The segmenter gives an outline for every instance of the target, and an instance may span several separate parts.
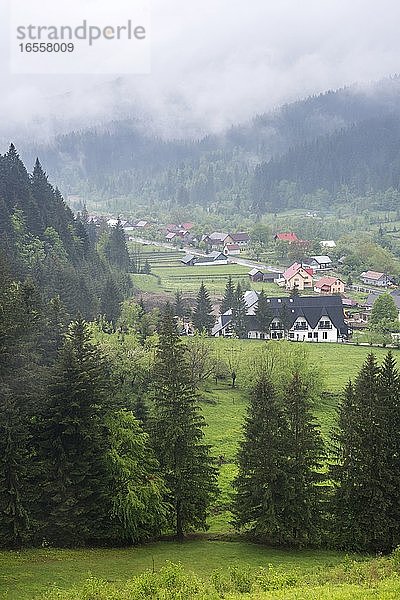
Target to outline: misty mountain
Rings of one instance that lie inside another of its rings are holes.
[[[196,204],[222,207],[230,204],[242,209],[275,210],[285,206],[285,199],[279,193],[273,201],[267,196],[275,193],[279,181],[296,182],[296,196],[322,188],[333,195],[343,183],[350,184],[355,192],[362,193],[371,187],[397,187],[395,151],[397,142],[397,121],[400,117],[400,77],[394,77],[366,86],[355,86],[325,93],[286,105],[272,112],[257,116],[251,121],[231,128],[223,134],[207,136],[199,140],[165,140],[148,131],[141,120],[126,120],[57,137],[50,145],[28,149],[26,158],[31,161],[37,153],[47,166],[50,174],[58,180],[65,194],[82,194],[85,198],[105,201],[116,197],[120,198],[121,210],[133,209],[138,205],[176,205]],[[390,175],[377,173],[390,163]]]

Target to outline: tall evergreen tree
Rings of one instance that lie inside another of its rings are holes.
[[[271,310],[270,305],[266,296],[263,289],[258,296],[258,301],[257,308],[255,314],[260,330],[264,333],[266,333],[269,331],[269,327],[273,318],[273,314]]]
[[[263,376],[256,383],[252,391],[244,427],[244,439],[240,445],[238,455],[238,474],[234,482],[235,495],[233,509],[236,528],[248,530],[255,538],[271,543],[283,543],[287,541],[285,533],[285,521],[289,487],[287,451],[288,427],[283,410],[282,402],[270,380]]]
[[[336,485],[334,500],[334,528],[341,546],[352,549],[366,551],[384,551],[390,549],[395,528],[393,521],[392,505],[393,481],[391,475],[391,465],[388,449],[393,440],[392,432],[387,405],[382,405],[382,401],[387,403],[388,395],[382,393],[381,385],[390,390],[394,383],[394,371],[389,359],[386,363],[381,375],[374,355],[369,354],[355,382],[355,386],[349,385],[339,409],[338,429],[334,434],[336,453],[336,462],[332,467],[332,477]]]
[[[106,396],[107,384],[107,374],[104,361],[90,341],[90,336],[84,321],[80,319],[72,324],[57,363],[46,409],[42,417],[37,438],[40,469],[44,477],[41,502],[37,506],[39,521],[46,514],[41,531],[44,538],[61,545],[81,544],[101,538],[104,526],[105,486],[108,482],[104,459],[108,444],[108,435],[104,425],[104,419],[108,409]]]
[[[170,525],[175,531],[178,538],[182,538],[189,530],[197,528],[206,529],[206,514],[211,500],[216,492],[216,472],[210,454],[210,449],[204,442],[204,420],[199,410],[196,394],[185,357],[185,348],[178,334],[171,309],[167,306],[160,321],[159,332],[159,340],[155,362],[153,392],[154,408],[151,423],[151,431],[153,444],[169,493],[168,499],[171,507],[169,518]]]
[[[296,370],[285,388],[284,393],[284,412],[288,427],[287,454],[289,462],[288,471],[289,490],[286,507],[285,522],[282,529],[285,533],[287,543],[298,547],[314,543],[319,540],[321,529],[322,495],[324,488],[320,485],[324,477],[320,473],[324,456],[324,446],[322,438],[315,424],[311,409],[310,393],[302,375]]]
[[[229,275],[226,285],[223,298],[221,303],[220,310],[221,315],[230,310],[234,308],[235,302],[235,288],[232,279],[231,275]]]
[[[130,262],[129,253],[127,247],[125,235],[123,227],[119,219],[114,227],[111,227],[108,237],[104,247],[104,253],[111,266],[119,269],[128,272],[130,267]]]
[[[209,294],[203,282],[202,282],[196,298],[196,304],[193,315],[193,319],[192,319],[195,329],[201,332],[205,331],[209,335],[216,319],[215,318],[212,312],[212,306]]]
[[[183,298],[182,292],[178,289],[175,293],[175,299],[173,307],[174,313],[174,315],[180,318],[184,317],[186,313],[186,309]]]
[[[247,308],[240,282],[238,282],[236,288],[235,293],[234,304],[232,310],[232,328],[235,335],[241,339],[245,338],[247,331],[246,322]]]
[[[121,312],[121,304],[123,299],[121,294],[113,277],[109,276],[106,281],[102,292],[101,299],[101,314],[105,315],[108,321],[109,321],[115,325],[116,324]]]

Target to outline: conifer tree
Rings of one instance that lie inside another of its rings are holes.
[[[101,314],[104,314],[109,322],[116,324],[121,312],[121,304],[123,299],[113,277],[109,276],[107,279],[102,292],[101,301]]]
[[[232,279],[231,275],[229,275],[226,285],[223,298],[221,303],[220,310],[221,315],[228,311],[228,310],[232,310],[235,304],[235,288]]]
[[[107,372],[104,362],[96,348],[92,345],[87,327],[81,318],[72,324],[56,365],[52,384],[49,393],[49,401],[41,421],[38,434],[43,480],[42,489],[43,495],[38,508],[38,519],[46,519],[42,524],[42,535],[53,542],[61,545],[82,544],[89,540],[101,539],[104,525],[101,521],[104,516],[105,486],[109,482],[106,471],[104,458],[108,447],[108,434],[103,422],[109,409],[106,402]]]
[[[244,295],[240,284],[238,281],[235,292],[234,305],[232,311],[232,328],[235,335],[241,339],[245,338],[247,331],[246,323],[247,307],[245,302]]]
[[[287,453],[288,427],[284,414],[282,402],[270,380],[264,375],[256,383],[251,393],[250,401],[244,426],[244,439],[241,443],[238,454],[238,474],[234,482],[235,495],[233,509],[235,526],[239,529],[248,530],[256,539],[271,543],[283,543],[287,541],[284,529],[289,486]]]
[[[336,454],[336,462],[332,467],[332,476],[336,486],[334,501],[334,530],[337,535],[339,545],[346,548],[361,551],[384,551],[390,548],[395,525],[393,521],[392,504],[393,481],[391,477],[391,465],[388,449],[393,440],[391,425],[387,406],[388,394],[382,394],[384,386],[388,391],[394,384],[394,372],[390,357],[381,374],[374,355],[370,353],[361,369],[354,386],[349,384],[339,410],[338,428],[334,435]]]
[[[169,518],[170,527],[174,529],[178,538],[182,538],[190,529],[206,529],[206,514],[211,500],[216,492],[216,473],[210,454],[210,449],[204,442],[204,420],[199,410],[196,394],[185,357],[185,348],[178,334],[171,308],[167,306],[160,321],[159,330],[159,339],[154,372],[153,395],[154,407],[151,423],[151,434],[154,448],[169,491],[168,500],[171,507]]]
[[[193,315],[193,324],[196,330],[210,334],[215,321],[215,318],[212,312],[212,306],[209,294],[203,282],[202,281],[196,300],[196,304]]]
[[[183,298],[182,292],[178,289],[175,293],[175,301],[173,307],[175,317],[176,316],[180,318],[182,318],[185,316],[186,310]]]
[[[255,314],[260,330],[264,333],[266,333],[269,331],[269,327],[273,318],[273,314],[271,310],[270,305],[266,296],[263,289],[258,296],[258,301],[257,308]]]
[[[319,472],[322,466],[324,455],[324,446],[322,438],[315,424],[311,409],[311,402],[308,389],[303,376],[296,370],[284,390],[284,412],[288,427],[287,449],[289,490],[285,514],[285,521],[281,531],[285,533],[287,544],[299,547],[308,545],[317,542],[320,535],[323,487],[320,485],[323,477]]]
[[[130,260],[128,250],[127,248],[125,235],[123,227],[119,219],[118,218],[117,224],[110,229],[109,235],[104,247],[104,253],[111,266],[119,269],[128,272],[130,267]]]

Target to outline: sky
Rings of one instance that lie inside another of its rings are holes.
[[[0,0],[0,72],[1,76],[0,111],[0,139],[27,136],[38,141],[46,140],[55,133],[130,116],[139,119],[143,125],[168,137],[194,136],[213,131],[218,131],[297,99],[357,82],[367,82],[400,72],[400,3],[396,0],[222,0],[152,0],[151,5],[151,69],[149,74],[133,75],[110,74],[106,75],[20,75],[10,74],[8,16],[9,2],[19,0]],[[96,5],[112,17],[113,5],[125,3],[127,12],[135,0],[96,0]],[[40,0],[38,11],[43,8],[48,0]],[[80,0],[82,6],[94,0]]]

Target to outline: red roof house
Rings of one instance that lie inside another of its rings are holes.
[[[275,236],[275,241],[279,240],[280,241],[291,243],[299,241],[296,234],[292,232],[285,232],[283,233],[277,233]]]

